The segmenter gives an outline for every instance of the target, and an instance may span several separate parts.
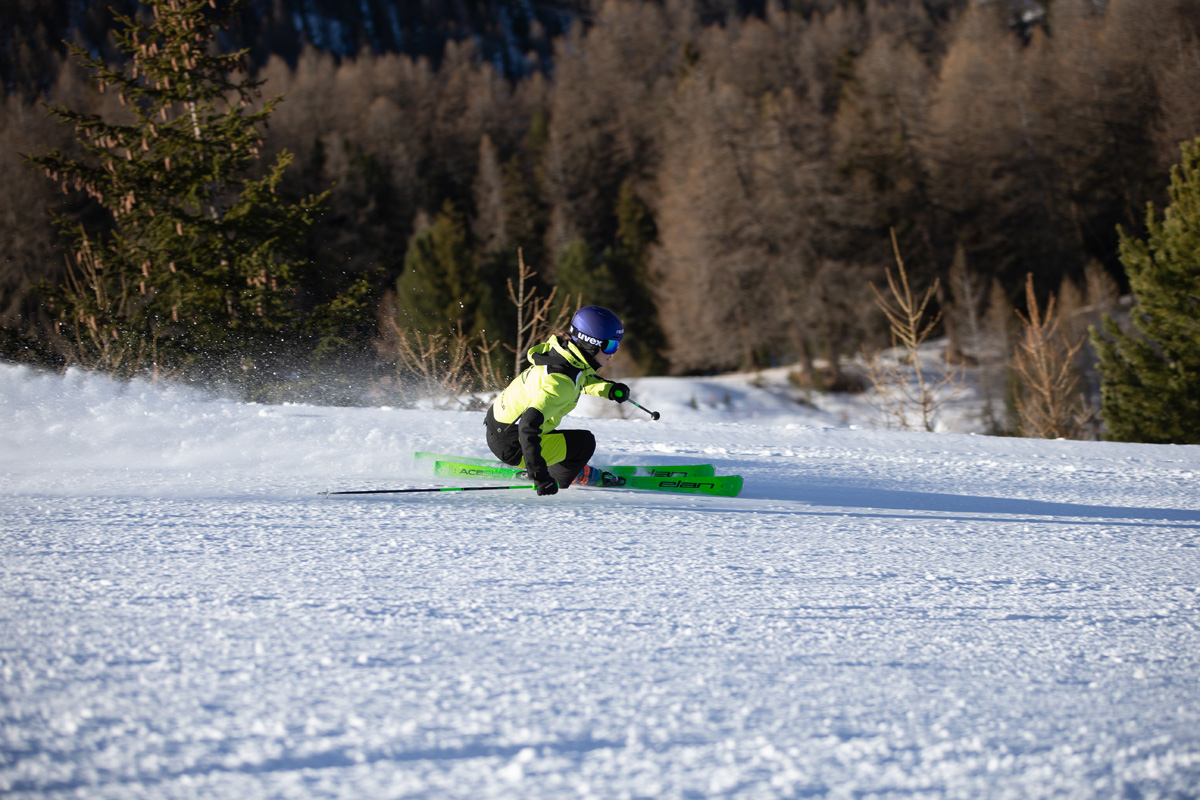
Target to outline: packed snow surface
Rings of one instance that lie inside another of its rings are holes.
[[[706,463],[746,478],[742,497],[726,499],[577,487],[543,499],[528,490],[322,497],[322,490],[437,486],[413,450],[486,456],[479,412],[247,405],[182,389],[0,366],[0,794],[18,798],[993,798],[1200,797],[1200,447],[1020,440],[856,429],[785,404],[738,418],[756,387],[727,381],[716,404],[699,396],[716,384],[658,379],[632,388],[661,421],[622,407],[625,419],[599,418],[593,405],[567,421],[596,431],[602,463]]]

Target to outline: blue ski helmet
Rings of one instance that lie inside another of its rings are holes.
[[[623,323],[614,313],[600,306],[587,306],[578,310],[572,318],[569,330],[570,338],[586,353],[593,355],[600,352],[611,355],[617,351],[624,332]]]

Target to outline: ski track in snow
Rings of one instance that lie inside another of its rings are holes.
[[[409,456],[414,449],[486,456],[479,413],[246,405],[138,383],[125,387],[74,372],[60,378],[2,365],[0,376],[0,794],[20,798],[858,798],[1200,797],[1200,448],[1018,440],[830,428],[784,418],[718,423],[684,405],[657,405],[665,421],[592,419],[601,462],[710,462],[747,480],[741,498],[714,498],[573,488],[547,499],[523,491],[321,498],[322,489],[437,486]]]

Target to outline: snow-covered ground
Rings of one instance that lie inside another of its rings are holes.
[[[658,423],[625,407],[626,419],[575,419],[597,432],[601,462],[706,462],[746,478],[743,496],[729,499],[574,488],[547,499],[522,491],[321,498],[321,490],[436,485],[409,456],[417,449],[485,456],[479,413],[239,404],[182,390],[0,367],[0,795],[22,798],[979,798],[1200,797],[1200,448],[1022,440],[853,429],[847,412],[819,412],[778,401],[746,380],[635,382],[634,396],[663,415]]]

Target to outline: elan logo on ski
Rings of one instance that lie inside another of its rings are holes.
[[[717,485],[711,482],[703,483],[692,482],[690,481],[666,480],[659,484],[660,487],[665,489],[669,488],[690,489],[716,489]]]

